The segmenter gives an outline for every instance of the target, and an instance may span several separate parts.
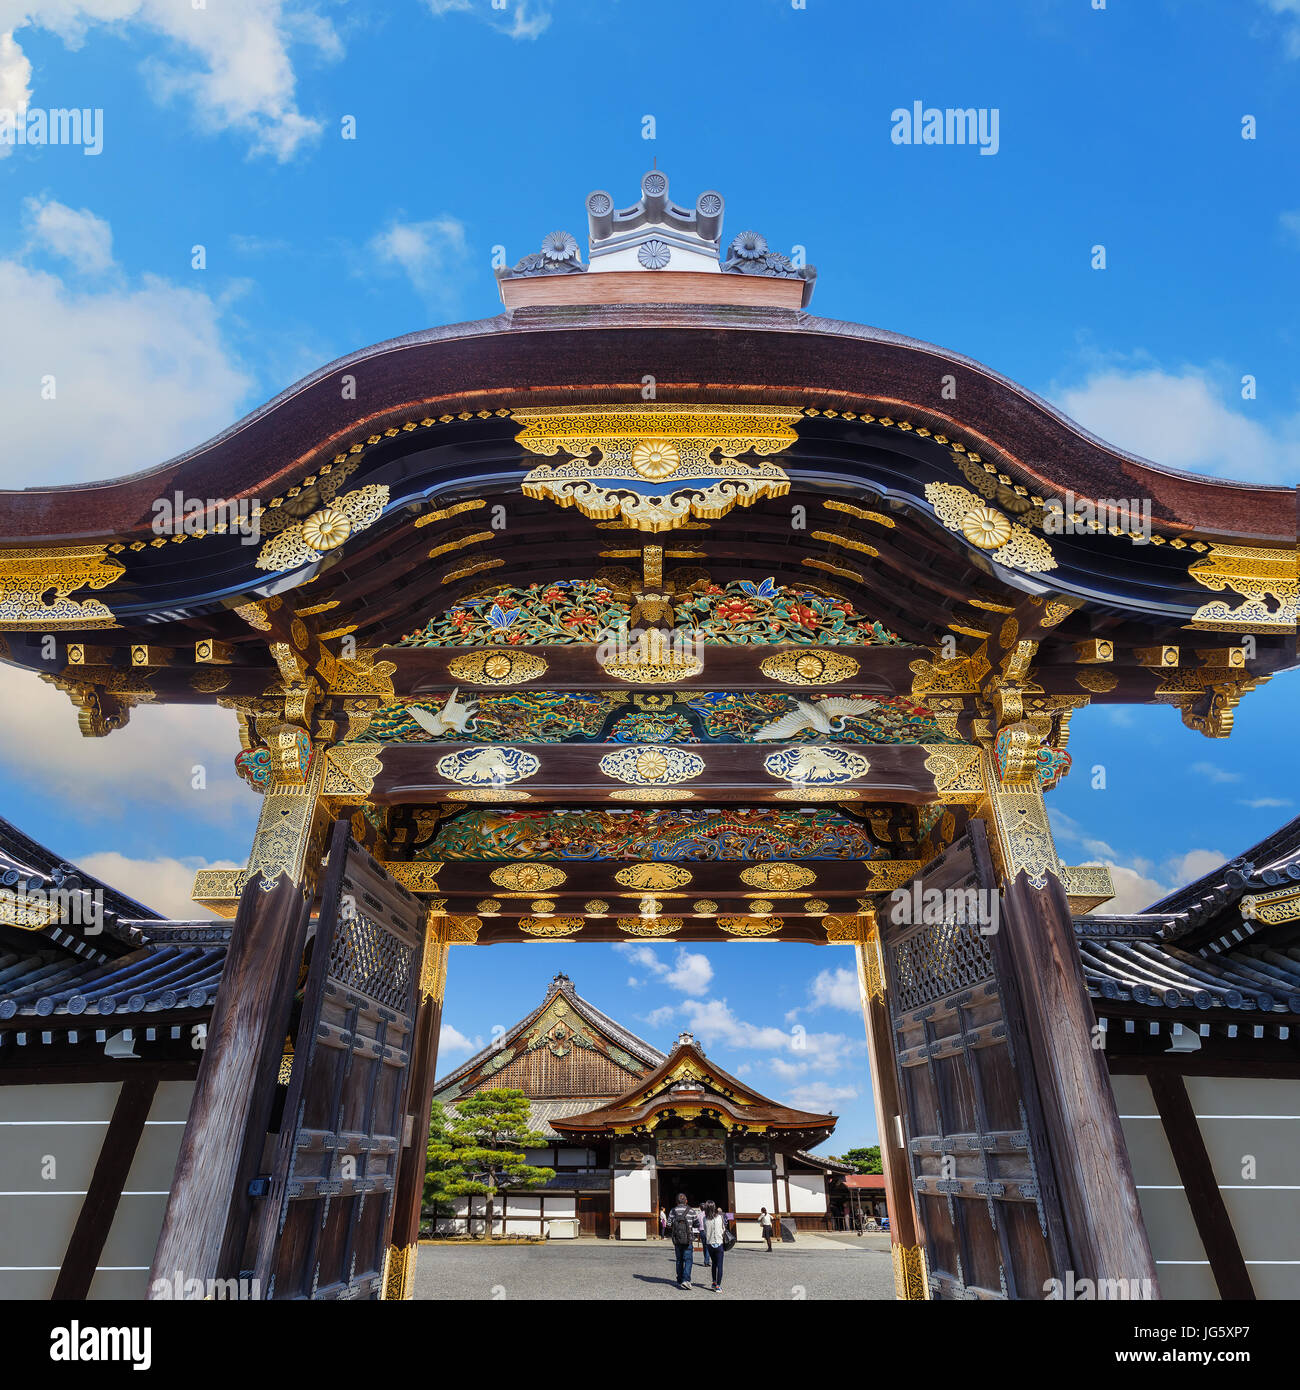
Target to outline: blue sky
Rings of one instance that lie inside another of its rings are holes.
[[[603,186],[624,206],[655,158],[681,203],[712,186],[727,197],[727,234],[754,226],[779,250],[800,243],[819,270],[815,311],[896,330],[973,356],[1047,397],[1102,436],[1172,467],[1287,485],[1300,479],[1300,190],[1297,167],[1300,0],[1044,0],[887,6],[844,0],[660,0],[540,0],[495,11],[488,0],[396,0],[383,4],[266,0],[0,0],[0,106],[102,108],[103,152],[27,147],[0,153],[0,316],[8,346],[0,386],[0,488],[83,481],[144,469],[203,440],[324,361],[397,333],[498,312],[492,248],[517,260],[556,227],[583,235],[585,193]],[[559,944],[454,953],[445,1061],[533,1006],[553,971],[564,968],[587,996],[662,1047],[689,1023],[722,1062],[774,1095],[844,1114],[832,1151],[875,1135],[848,951],[837,947],[651,949],[648,955]],[[243,860],[257,802],[230,773],[234,726],[228,713],[144,709],[107,741],[79,741],[71,706],[55,691],[0,669],[4,816],[135,893],[179,913],[195,866]],[[1282,677],[1244,699],[1229,743],[1202,740],[1165,708],[1082,712],[1074,722],[1075,772],[1052,797],[1064,857],[1108,861],[1130,909],[1246,847],[1294,812],[1296,678]],[[917,102],[998,110],[999,151],[891,143],[891,111]],[[56,375],[58,399],[40,400],[42,374]],[[1107,269],[1090,269],[1093,245],[1106,245]],[[805,1026],[810,1045],[792,1048],[792,1025]],[[1240,397],[1245,374],[1258,380],[1257,399]],[[1094,765],[1106,766],[1106,790],[1091,788]]]

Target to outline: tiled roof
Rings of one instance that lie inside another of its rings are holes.
[[[1085,979],[1093,998],[1149,1006],[1204,1010],[1217,1008],[1252,1012],[1300,1014],[1300,952],[1293,945],[1289,952],[1255,943],[1226,955],[1192,953],[1165,941],[1135,937],[1084,937],[1078,941]]]
[[[46,951],[21,956],[13,953],[0,954],[0,1021],[31,1018],[69,1020],[83,1016],[119,1015],[211,1007],[226,956],[225,944],[145,946],[103,963],[71,958],[60,952]]]
[[[543,1133],[553,1142],[564,1138],[550,1124],[551,1120],[575,1115],[597,1107],[599,1102],[589,1099],[560,1099],[556,1100],[534,1100],[529,1102],[529,1119],[530,1127]]]

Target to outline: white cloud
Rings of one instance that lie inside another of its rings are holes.
[[[1242,781],[1242,774],[1229,771],[1207,761],[1202,761],[1191,764],[1190,770],[1216,784]]]
[[[737,1018],[725,1000],[711,999],[706,1001],[687,999],[676,1011],[706,1048],[719,1044],[736,1050],[773,1053],[788,1058],[787,1075],[803,1075],[811,1071],[828,1072],[839,1069],[864,1050],[866,1044],[835,1033],[810,1033],[801,1025],[786,1029],[770,1025],[757,1025]]]
[[[248,139],[253,152],[288,161],[303,143],[320,136],[323,122],[303,115],[298,108],[291,47],[304,47],[326,61],[341,56],[341,44],[334,27],[305,0],[292,9],[286,0],[224,0],[197,8],[190,0],[59,0],[55,3],[26,0],[0,0],[0,96],[28,95],[32,68],[13,35],[27,25],[55,33],[69,49],[79,49],[97,25],[144,29],[165,39],[165,56],[153,56],[141,64],[157,99],[165,102],[179,98],[191,104],[199,126],[210,132],[233,130]],[[25,106],[28,100],[5,100],[4,105]],[[60,104],[67,104],[66,92],[60,90]]]
[[[1280,808],[1290,807],[1294,804],[1291,800],[1272,797],[1263,797],[1240,801],[1241,804],[1253,809]]]
[[[457,1054],[471,1054],[481,1049],[483,1045],[481,1038],[477,1037],[472,1040],[450,1024],[445,1022],[441,1024],[438,1048],[440,1058]]]
[[[858,1013],[861,1009],[861,999],[856,971],[844,968],[832,970],[822,970],[811,983],[808,990],[811,1009],[827,1007]]]
[[[1140,362],[1136,365],[1112,364],[1097,367],[1080,385],[1051,387],[1051,396],[1068,416],[1109,443],[1166,467],[1253,482],[1292,483],[1300,472],[1300,420],[1280,421],[1275,429],[1248,414],[1254,407],[1233,398],[1239,388],[1239,375],[1228,369],[1185,366],[1176,372]]]
[[[1262,4],[1274,15],[1283,17],[1281,28],[1285,56],[1290,59],[1300,58],[1300,0],[1261,0]]]
[[[1226,861],[1227,856],[1217,850],[1196,848],[1170,857],[1159,865],[1139,856],[1127,859],[1105,842],[1092,838],[1073,818],[1053,809],[1051,817],[1054,832],[1059,843],[1081,848],[1090,856],[1081,863],[1106,865],[1117,893],[1113,898],[1091,910],[1104,915],[1121,915],[1139,913],[1177,889],[1212,871]]]
[[[195,873],[204,868],[235,868],[240,866],[229,860],[207,861],[200,858],[177,859],[165,856],[150,860],[129,857],[115,851],[102,851],[83,856],[77,861],[80,867],[108,885],[162,914],[180,920],[206,920],[212,916],[211,911],[194,903],[191,894]]]
[[[404,274],[425,301],[433,306],[449,310],[455,304],[468,260],[468,247],[465,226],[453,216],[443,216],[420,222],[393,221],[368,243],[368,251],[380,268]]]
[[[1279,220],[1285,232],[1300,243],[1300,209],[1284,211],[1279,214]]]
[[[650,1027],[661,1027],[671,1022],[677,1011],[675,1005],[664,1005],[653,1010],[645,1016],[644,1020]]]
[[[5,307],[5,335],[13,362],[0,377],[0,416],[5,422],[6,447],[0,457],[0,487],[31,487],[44,483],[68,484],[138,472],[210,437],[234,419],[254,383],[237,365],[222,335],[222,306],[206,293],[147,275],[133,286],[118,278],[97,289],[71,288],[58,276],[17,259],[0,260],[0,301]],[[77,261],[84,270],[102,263],[112,244],[110,227],[87,210],[76,212],[56,203],[37,203],[33,214],[36,224],[52,230],[52,239],[29,242],[26,258],[46,250]],[[48,399],[47,378],[53,382],[54,399]]]
[[[30,101],[31,64],[14,40],[11,32],[0,33],[0,110],[16,110],[26,107]],[[13,146],[0,146],[0,153],[11,153]]]
[[[620,943],[614,948],[628,957],[636,964],[671,987],[685,994],[698,995],[705,992],[713,977],[713,969],[706,956],[679,948],[672,964],[663,961],[650,946],[633,943]],[[639,987],[641,982],[637,977],[629,978],[629,986]]]
[[[492,27],[516,39],[536,39],[549,25],[552,17],[548,4],[542,3],[535,6],[527,0],[518,0],[501,8],[492,4],[491,0],[425,0],[435,18],[455,13],[472,14],[490,23]]]
[[[67,260],[79,273],[93,275],[109,270],[113,265],[111,228],[108,222],[84,208],[78,211],[56,201],[27,198],[23,204],[28,235],[27,246],[29,250],[44,251]]]
[[[169,704],[136,706],[127,725],[103,738],[81,738],[77,726],[77,713],[68,696],[34,674],[0,665],[0,705],[6,716],[0,723],[0,765],[10,776],[38,785],[51,801],[65,804],[70,819],[120,818],[133,801],[170,806],[178,817],[246,827],[250,842],[260,800],[233,772],[233,758],[240,746],[234,713],[220,708]],[[205,768],[206,788],[200,791],[191,786],[196,764]]]
[[[842,1102],[856,1099],[860,1093],[856,1087],[842,1085],[838,1086],[822,1082],[803,1083],[786,1094],[786,1104],[815,1113],[837,1113],[835,1107]]]
[[[713,970],[708,958],[701,954],[688,952],[684,950],[679,951],[674,963],[674,967],[665,975],[665,981],[672,987],[686,994],[695,996],[705,993],[713,977]]]

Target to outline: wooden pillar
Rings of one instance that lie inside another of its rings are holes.
[[[878,931],[866,913],[858,916],[861,935],[856,945],[859,984],[872,1073],[872,1086],[890,1219],[891,1253],[894,1265],[896,1297],[903,1300],[928,1299],[924,1245],[918,1230],[908,1157],[899,1139],[901,1107],[894,1053],[894,1037],[886,997],[886,980]]]
[[[445,902],[437,899],[428,916],[420,982],[420,1001],[405,1105],[404,1142],[398,1165],[390,1242],[385,1269],[383,1296],[384,1300],[409,1300],[412,1296],[427,1159],[429,1123],[436,1072],[440,1027],[447,974],[449,946],[445,938]]]
[[[284,1043],[305,942],[316,864],[308,865],[309,847],[321,826],[319,797],[326,758],[318,750],[302,782],[277,782],[265,793],[224,968],[213,1009],[150,1279],[208,1280],[237,1277],[252,1208],[248,1187],[261,1162]]]
[[[1157,1289],[1156,1270],[1140,1209],[1130,1161],[1081,968],[1071,913],[1041,791],[1036,779],[1010,784],[998,781],[992,758],[985,757],[986,800],[981,809],[1003,882],[1000,933],[1019,999],[1030,1056],[1025,1059],[1036,1083],[1063,1212],[1067,1245],[1075,1279],[1128,1280],[1124,1287]]]
[[[158,1084],[157,1076],[124,1080],[51,1296],[53,1300],[84,1300],[88,1294],[151,1108]]]

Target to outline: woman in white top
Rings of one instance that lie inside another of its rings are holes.
[[[721,1291],[726,1234],[726,1220],[713,1201],[706,1201],[703,1206],[704,1224],[703,1238],[712,1268],[713,1276],[712,1291]]]

